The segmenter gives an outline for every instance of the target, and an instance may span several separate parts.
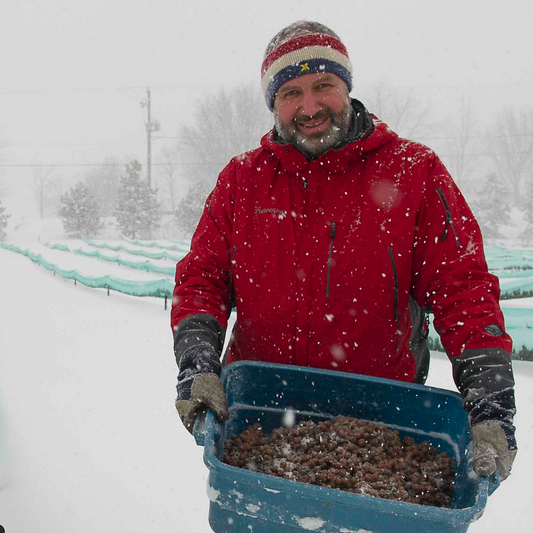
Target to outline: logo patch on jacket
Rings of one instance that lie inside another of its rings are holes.
[[[262,209],[260,208],[256,208],[255,212],[256,216],[258,214],[270,214],[275,218],[277,218],[282,219],[286,217],[287,213],[287,211],[281,209],[275,208],[266,208]]]
[[[485,327],[483,329],[493,336],[500,336],[504,334],[504,333],[501,328],[497,325],[493,324]]]

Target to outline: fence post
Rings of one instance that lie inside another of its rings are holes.
[[[164,309],[167,310],[167,303],[168,297],[169,296],[165,295],[164,302]]]

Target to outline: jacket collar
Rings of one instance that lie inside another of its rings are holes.
[[[397,134],[390,130],[386,124],[370,114],[363,104],[357,100],[352,99],[352,107],[354,111],[354,117],[351,129],[347,140],[326,152],[317,158],[310,160],[301,152],[291,144],[280,141],[275,128],[265,135],[261,140],[261,146],[272,152],[288,172],[295,174],[301,174],[309,172],[315,167],[331,173],[341,173],[348,170],[350,160],[358,157],[363,153],[378,147],[397,137]]]

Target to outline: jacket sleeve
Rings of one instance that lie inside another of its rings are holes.
[[[514,390],[514,380],[511,360],[512,340],[505,332],[503,315],[499,306],[500,289],[497,277],[488,272],[479,226],[461,194],[441,162],[433,156],[423,202],[418,214],[414,249],[413,294],[421,307],[429,306],[434,315],[434,326],[452,363],[454,381],[464,400],[463,404],[472,426],[489,421],[497,421],[504,431],[510,451],[517,449],[513,419],[516,412]]]
[[[430,309],[434,316],[434,326],[450,359],[459,356],[467,349],[495,348],[511,353],[512,341],[505,331],[503,315],[499,306],[500,289],[497,277],[489,273],[484,253],[480,229],[464,198],[440,160],[432,153],[425,189],[416,222],[413,262],[412,293],[419,305]]]
[[[207,199],[201,218],[193,236],[189,253],[177,264],[171,314],[171,324],[174,334],[174,347],[178,365],[182,354],[193,345],[206,342],[212,345],[216,353],[220,354],[223,346],[227,320],[231,311],[230,295],[231,291],[231,254],[230,250],[233,220],[235,168],[233,159],[220,175],[215,187]]]

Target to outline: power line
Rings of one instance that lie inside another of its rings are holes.
[[[9,142],[10,143],[6,143],[6,147],[19,146],[99,146],[103,143],[99,142],[88,143],[80,142],[31,142],[13,143]]]
[[[22,163],[0,163],[0,167],[6,168],[11,167],[22,167],[35,168],[54,167],[58,168],[69,167],[121,167],[125,166],[125,163],[55,163],[42,164]],[[465,154],[465,157],[498,156],[505,155],[520,155],[533,153],[530,151],[520,151],[518,152],[484,152]],[[195,162],[179,161],[174,163],[175,165],[190,166],[198,166],[208,164],[227,164],[228,160],[224,161],[214,161],[208,160]],[[442,157],[452,157],[454,154],[441,153],[437,154]],[[168,163],[152,163],[152,166],[168,166]]]
[[[0,91],[0,95],[22,95],[45,94],[51,94],[93,92],[127,92],[129,90],[146,90],[146,86],[124,86],[122,87],[95,87],[91,88],[87,87],[83,88],[67,88],[45,89],[28,89],[14,90]],[[210,88],[203,85],[172,85],[168,86],[151,86],[152,89],[161,90],[190,90],[200,88]]]
[[[122,167],[126,164],[98,163],[69,163],[47,164],[28,164],[24,163],[20,164],[4,164],[0,163],[0,167],[53,167],[61,168],[64,167]],[[188,165],[219,164],[225,164],[229,161],[222,162],[218,161],[201,161],[199,162],[176,162],[175,165]],[[152,163],[152,166],[168,166],[168,163]]]

